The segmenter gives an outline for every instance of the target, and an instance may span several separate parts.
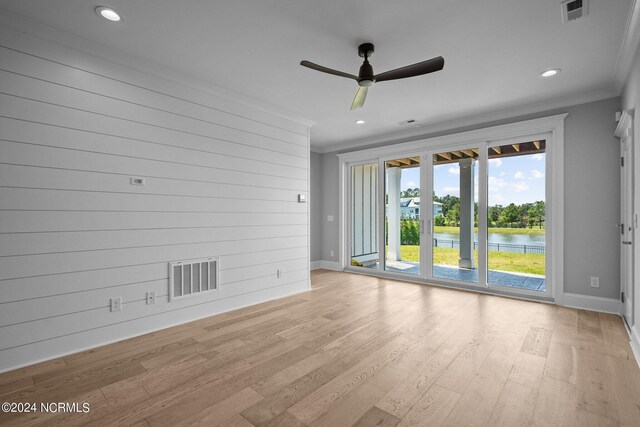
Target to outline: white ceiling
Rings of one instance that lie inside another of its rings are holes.
[[[410,0],[394,1],[372,0],[135,0],[28,0],[0,0],[1,7],[73,34],[90,43],[98,43],[261,102],[315,121],[312,131],[312,145],[316,152],[366,143],[381,135],[400,135],[407,132],[428,132],[432,125],[559,99],[593,94],[595,98],[615,95],[614,76],[632,0],[590,0],[588,17],[563,25],[559,0]],[[362,59],[357,56],[357,46],[363,42],[373,42],[377,50],[371,62],[377,73],[442,55],[446,66],[441,72],[405,80],[382,82],[371,88],[365,106],[361,110],[349,111],[357,83],[304,68],[298,64],[303,59],[357,75]],[[113,24],[98,18],[93,10],[96,5],[110,5],[125,16],[125,23]],[[547,68],[560,68],[564,71],[552,79],[542,79],[537,75]],[[422,128],[410,129],[397,123],[407,119],[416,119]],[[355,119],[366,119],[366,125],[355,125]]]

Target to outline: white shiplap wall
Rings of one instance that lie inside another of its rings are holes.
[[[0,27],[0,372],[209,315],[309,289],[308,205],[297,203],[297,194],[308,194],[309,126],[270,112],[200,92],[8,29]],[[220,293],[168,303],[168,261],[220,256]],[[123,297],[123,311],[110,313],[109,302],[111,297]],[[146,305],[145,297],[148,291],[156,291],[156,305]],[[130,177],[145,177],[146,186],[130,186]],[[277,279],[276,268],[284,273]]]

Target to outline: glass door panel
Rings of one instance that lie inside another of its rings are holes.
[[[421,229],[420,192],[420,156],[387,161],[384,163],[385,167],[385,270],[407,274],[420,275],[420,234]]]
[[[478,196],[478,147],[469,149],[445,151],[433,155],[433,212],[432,247],[433,277],[457,281],[478,282],[478,259],[477,240]]]
[[[534,140],[519,143],[491,146],[487,149],[488,161],[488,175],[487,188],[488,194],[487,217],[487,248],[488,284],[525,290],[542,292],[546,291],[545,274],[545,231],[546,187],[545,180],[546,140]]]
[[[351,166],[351,221],[350,225],[351,237],[351,265],[356,267],[377,268],[379,263],[378,242],[378,163]]]

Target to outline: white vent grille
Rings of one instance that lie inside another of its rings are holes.
[[[215,257],[195,260],[173,262],[169,263],[169,301],[203,294],[218,291],[218,284],[219,258]]]
[[[563,22],[566,23],[581,18],[588,15],[588,0],[567,0],[561,3]]]

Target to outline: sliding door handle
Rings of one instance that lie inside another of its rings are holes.
[[[628,245],[632,245],[632,241],[622,241],[622,244]]]

